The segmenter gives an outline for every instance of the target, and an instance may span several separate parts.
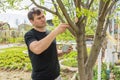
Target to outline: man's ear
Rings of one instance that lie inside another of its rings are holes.
[[[31,23],[34,24],[34,20],[30,20]]]

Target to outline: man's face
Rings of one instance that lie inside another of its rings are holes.
[[[44,14],[43,13],[42,11],[40,15],[35,14],[33,15],[34,19],[35,20],[31,20],[31,22],[33,25],[34,26],[37,28],[44,28],[46,25],[46,19]]]

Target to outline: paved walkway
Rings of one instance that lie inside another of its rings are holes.
[[[15,45],[13,44],[0,44],[0,49],[12,47]]]
[[[0,49],[12,47],[17,46],[21,46],[25,44],[15,43],[13,44],[0,44]]]

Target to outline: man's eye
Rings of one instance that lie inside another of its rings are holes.
[[[37,18],[40,19],[42,18]]]
[[[41,17],[44,18],[44,16]]]

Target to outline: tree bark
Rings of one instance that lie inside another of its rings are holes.
[[[79,32],[76,37],[77,37],[76,42],[77,42],[77,46],[78,58],[78,71],[80,78],[80,80],[87,80],[86,75],[85,66],[85,62],[87,59],[86,60],[87,55],[87,51],[85,43],[85,24],[83,23],[80,24],[76,26],[79,26]]]
[[[82,38],[79,36],[77,38],[77,47],[78,57],[77,55],[78,63],[78,71],[80,78],[80,80],[86,80],[85,71],[84,59],[83,52],[83,45],[82,47],[83,43],[83,41],[82,43],[80,39]]]

